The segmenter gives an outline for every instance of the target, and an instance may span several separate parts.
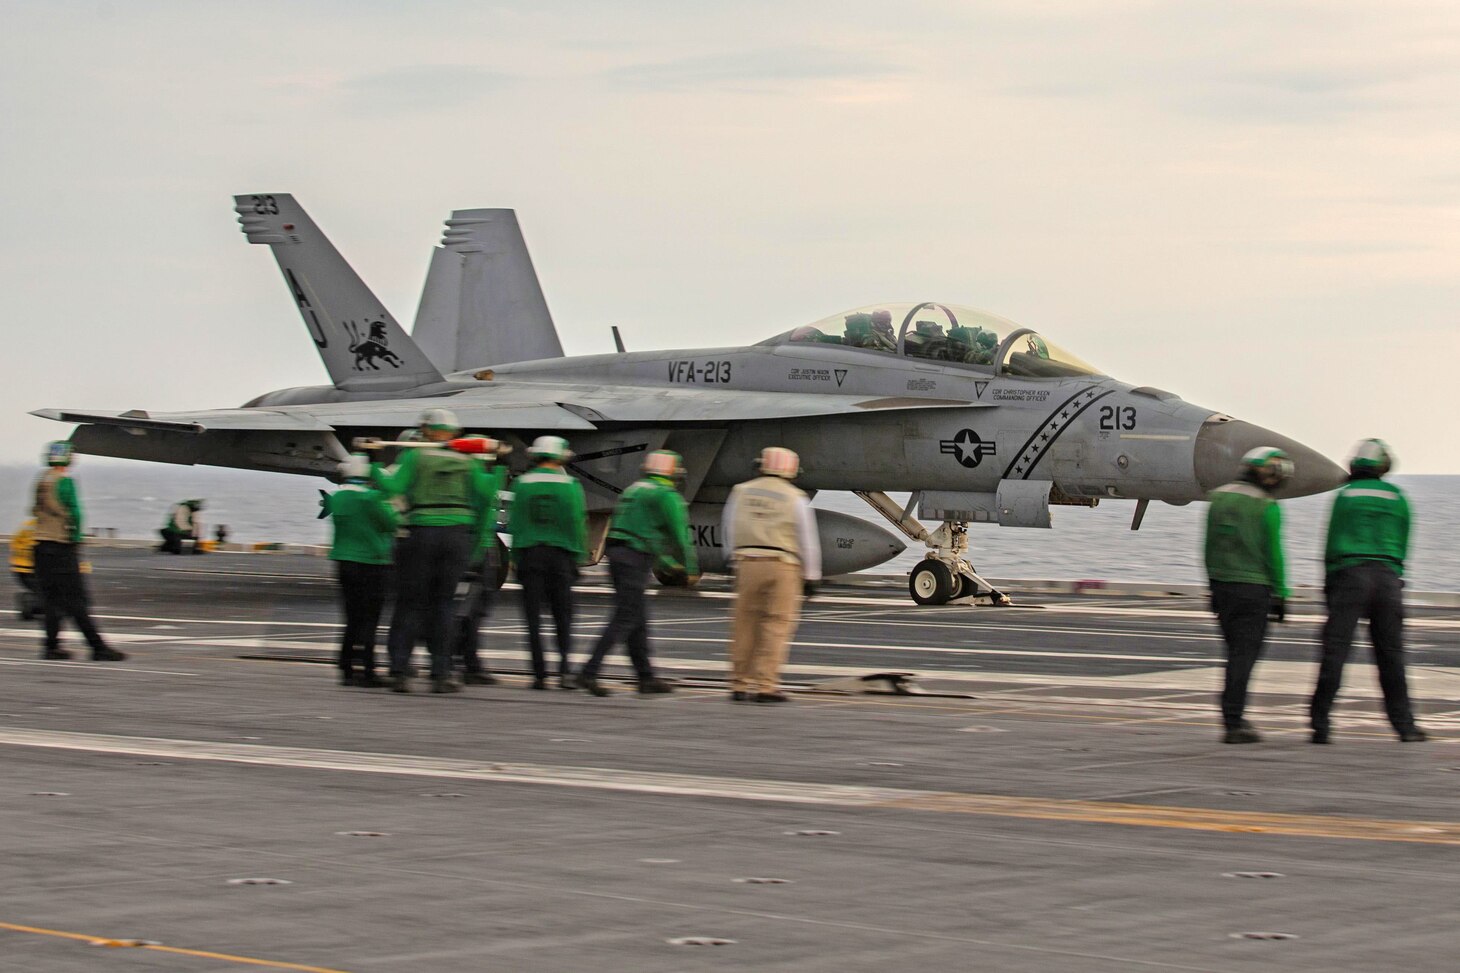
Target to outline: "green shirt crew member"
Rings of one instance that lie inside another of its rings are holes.
[[[1320,670],[1310,705],[1311,741],[1316,744],[1331,743],[1331,713],[1359,619],[1367,618],[1387,718],[1402,742],[1423,742],[1429,738],[1416,724],[1408,695],[1403,650],[1403,575],[1412,518],[1407,498],[1401,489],[1384,478],[1394,466],[1393,453],[1381,439],[1360,441],[1349,462],[1350,478],[1334,497],[1325,546],[1325,592],[1328,614],[1323,630]]]
[[[411,659],[419,631],[424,633],[431,658],[431,689],[437,693],[459,692],[461,686],[451,679],[453,664],[452,600],[457,586],[465,573],[479,539],[480,521],[492,500],[490,480],[478,460],[451,447],[462,428],[451,411],[435,407],[423,414],[424,442],[408,447],[395,472],[388,472],[373,464],[370,475],[386,494],[405,498],[408,532],[396,550],[397,596],[388,639],[393,691],[410,692]]]
[[[643,477],[627,487],[615,508],[607,536],[607,554],[615,595],[614,611],[581,673],[580,686],[596,697],[610,694],[596,679],[604,656],[621,640],[625,645],[642,695],[671,692],[673,687],[655,676],[649,654],[646,588],[651,569],[656,569],[666,583],[687,584],[699,574],[697,560],[689,529],[687,504],[675,484],[685,475],[680,455],[670,450],[649,452],[642,467]]]
[[[552,608],[559,656],[559,685],[565,689],[574,688],[570,651],[573,609],[572,588],[579,566],[587,562],[586,500],[581,484],[563,469],[572,454],[565,439],[555,436],[540,436],[527,449],[534,466],[514,481],[509,519],[513,560],[523,592],[523,603],[535,689],[546,689],[548,674],[540,630],[540,612],[545,605]]]
[[[1261,736],[1244,718],[1248,685],[1254,667],[1261,654],[1269,617],[1277,621],[1285,620],[1285,600],[1288,594],[1281,540],[1281,514],[1273,494],[1293,475],[1293,463],[1281,449],[1261,446],[1242,456],[1238,478],[1212,492],[1206,525],[1205,561],[1210,583],[1211,603],[1226,643],[1227,661],[1221,703],[1225,744],[1259,743]]]
[[[342,686],[374,687],[381,684],[376,672],[376,634],[388,587],[394,537],[400,517],[383,492],[370,486],[370,466],[365,455],[355,454],[338,469],[344,484],[340,490],[321,499],[324,512],[332,520],[333,538],[330,557],[335,563],[340,588],[344,626],[337,662]]]
[[[90,647],[92,661],[121,661],[126,654],[108,647],[89,614],[89,597],[82,575],[78,552],[83,536],[83,511],[75,485],[69,476],[69,468],[74,458],[70,442],[59,441],[49,444],[43,458],[48,468],[37,480],[33,492],[32,515],[36,521],[33,557],[36,586],[44,605],[44,638],[41,658],[55,660],[70,659],[70,653],[59,646],[59,634],[63,620],[70,616]]]
[[[459,585],[453,611],[453,654],[461,665],[463,685],[493,685],[498,682],[482,661],[479,650],[479,627],[491,610],[494,592],[501,586],[504,575],[497,533],[501,494],[509,478],[507,467],[496,460],[512,449],[488,437],[468,437],[467,444],[471,445],[483,466],[489,483],[490,496],[477,525],[477,542],[465,576],[466,585]]]

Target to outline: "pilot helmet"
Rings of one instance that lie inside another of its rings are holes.
[[[550,435],[544,435],[536,438],[528,448],[527,453],[529,457],[562,463],[567,461],[573,455],[569,448],[568,442],[562,437]]]
[[[669,478],[673,478],[684,473],[682,458],[677,452],[666,450],[656,450],[647,454],[642,466],[642,473]]]
[[[442,408],[432,408],[423,413],[420,420],[420,425],[431,430],[454,432],[459,431],[461,427],[456,416],[452,411]]]
[[[1241,460],[1242,470],[1252,472],[1260,482],[1270,486],[1279,485],[1291,477],[1294,471],[1294,465],[1292,461],[1282,449],[1274,447],[1257,447],[1245,453]]]
[[[783,447],[770,446],[763,448],[757,463],[757,468],[762,475],[771,475],[793,480],[800,472],[798,453]]]
[[[872,320],[871,315],[859,312],[847,315],[845,321],[845,334],[850,335],[869,335],[872,330]]]
[[[992,350],[998,343],[997,335],[989,331],[980,331],[976,336],[975,340],[977,344],[981,349]]]
[[[64,441],[54,441],[48,444],[43,455],[43,460],[48,466],[57,467],[69,466],[72,462],[74,451],[71,442]]]
[[[352,453],[347,460],[340,463],[337,469],[340,479],[349,482],[353,481],[357,482],[368,479],[370,463],[368,457],[362,453]]]
[[[872,312],[870,316],[872,328],[879,333],[891,334],[893,330],[891,320],[891,312],[885,309],[879,309]]]
[[[1387,475],[1394,465],[1394,456],[1388,444],[1378,438],[1369,438],[1358,443],[1349,462],[1350,473],[1354,475],[1369,474],[1380,477]]]
[[[974,340],[974,333],[973,329],[962,326],[949,329],[947,336],[950,345],[954,344],[966,347],[971,347]]]

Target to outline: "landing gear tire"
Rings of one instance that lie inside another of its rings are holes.
[[[941,562],[930,558],[922,561],[914,568],[909,577],[909,588],[912,599],[919,605],[944,605],[955,595],[955,578],[948,566]]]
[[[969,580],[961,574],[956,573],[952,575],[952,588],[949,598],[950,602],[970,593],[972,586]]]

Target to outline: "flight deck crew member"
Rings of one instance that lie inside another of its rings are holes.
[[[535,465],[513,482],[509,520],[513,559],[521,585],[533,675],[532,689],[546,690],[548,674],[540,630],[540,614],[545,602],[550,608],[554,619],[559,657],[559,686],[564,689],[575,688],[571,666],[572,584],[587,556],[586,501],[582,485],[562,469],[572,455],[564,438],[548,435],[536,438],[527,451]]]
[[[580,687],[595,696],[610,695],[597,681],[600,664],[616,642],[624,641],[637,681],[640,695],[670,693],[673,687],[654,675],[649,651],[646,589],[651,570],[657,566],[665,577],[684,584],[700,573],[689,528],[687,504],[676,485],[685,473],[679,453],[659,449],[648,454],[642,466],[643,477],[627,487],[615,508],[607,536],[606,553],[615,594],[614,611],[580,675]]]
[[[1428,735],[1416,726],[1408,695],[1403,652],[1402,576],[1408,547],[1411,514],[1404,492],[1383,478],[1393,467],[1393,455],[1383,440],[1371,439],[1360,442],[1350,462],[1350,481],[1338,491],[1332,506],[1325,548],[1325,592],[1329,614],[1323,629],[1320,669],[1310,708],[1313,744],[1330,744],[1330,715],[1359,618],[1367,618],[1387,717],[1402,742],[1424,742]]]
[[[177,555],[183,554],[183,541],[189,540],[193,541],[193,554],[200,554],[204,551],[199,545],[201,534],[201,522],[198,515],[205,505],[202,499],[190,499],[175,504],[170,510],[159,532],[163,540],[157,551]]]
[[[1293,474],[1293,464],[1281,449],[1260,446],[1242,456],[1238,479],[1212,491],[1206,527],[1205,562],[1210,582],[1211,603],[1226,643],[1227,663],[1220,708],[1225,729],[1223,743],[1243,744],[1260,742],[1260,735],[1244,717],[1248,683],[1262,650],[1269,617],[1278,622],[1285,621],[1285,600],[1288,595],[1281,539],[1281,512],[1273,493]]]
[[[391,567],[394,536],[399,520],[396,510],[382,492],[371,487],[369,462],[366,457],[357,453],[339,467],[345,485],[320,500],[333,525],[333,541],[329,557],[335,562],[341,593],[345,624],[338,658],[341,685],[371,687],[383,684],[377,678],[375,647],[378,624],[386,596]]]
[[[389,495],[405,497],[408,534],[398,545],[396,555],[397,594],[388,641],[393,691],[410,692],[411,660],[418,631],[424,631],[430,656],[431,692],[452,694],[461,688],[452,678],[452,596],[466,568],[476,542],[477,524],[489,500],[492,485],[477,459],[444,446],[461,430],[455,415],[446,409],[430,409],[422,417],[427,442],[441,445],[406,448],[394,473],[372,464],[372,479]]]
[[[799,456],[783,447],[766,447],[758,460],[759,477],[733,487],[723,513],[723,529],[735,566],[736,599],[732,623],[731,664],[731,699],[767,703],[787,702],[787,698],[780,690],[780,675],[797,622],[803,597],[810,595],[821,578],[821,554],[815,518],[807,495],[789,482],[799,474]]]
[[[73,455],[70,442],[56,441],[48,446],[45,458],[48,468],[35,483],[32,516],[36,519],[34,558],[36,580],[44,606],[44,659],[69,659],[71,654],[59,646],[59,634],[62,622],[67,616],[72,619],[90,647],[92,661],[121,661],[126,654],[108,647],[89,616],[89,600],[81,571],[78,552],[82,539],[83,513],[75,485],[68,474]]]
[[[500,550],[496,534],[501,492],[505,486],[508,473],[505,464],[497,462],[497,457],[511,451],[509,447],[486,437],[471,437],[482,441],[479,456],[490,481],[490,495],[477,526],[477,542],[466,573],[459,584],[454,604],[453,631],[453,655],[461,664],[463,685],[494,685],[498,680],[486,668],[479,655],[479,626],[490,611],[495,590],[499,587]]]

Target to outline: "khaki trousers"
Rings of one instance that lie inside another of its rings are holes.
[[[736,600],[734,609],[731,648],[731,690],[755,693],[773,693],[779,690],[780,676],[798,620],[803,594],[800,566],[777,558],[741,558],[736,565]]]

